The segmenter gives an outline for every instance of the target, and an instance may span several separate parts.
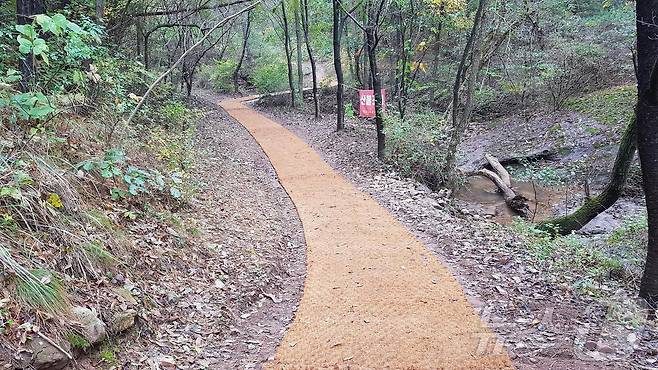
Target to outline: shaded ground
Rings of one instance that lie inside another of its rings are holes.
[[[350,121],[346,132],[334,133],[334,117],[328,115],[320,121],[314,121],[308,113],[292,112],[285,108],[259,108],[262,112],[280,122],[303,138],[333,167],[393,213],[441,258],[453,268],[470,300],[498,334],[503,337],[516,366],[523,369],[583,369],[651,367],[657,360],[654,350],[658,339],[650,328],[625,326],[607,318],[613,309],[586,295],[578,294],[572,285],[575,277],[553,276],[549,271],[551,261],[539,261],[528,253],[527,247],[517,236],[477,213],[456,208],[444,194],[434,193],[422,185],[400,178],[376,160],[375,128],[362,122]]]
[[[493,369],[512,368],[509,358],[491,331],[482,323],[449,271],[403,226],[387,211],[328,166],[310,147],[289,131],[242,104],[239,100],[226,100],[220,105],[249,130],[271,160],[281,182],[295,203],[304,227],[308,250],[308,271],[302,300],[294,322],[277,352],[271,368],[386,368],[472,368]]]
[[[133,241],[144,246],[144,262],[134,268],[152,272],[141,287],[133,287],[146,307],[140,314],[141,322],[133,332],[117,344],[118,358],[123,368],[143,368],[149,366],[171,367],[170,362],[179,368],[256,368],[272,356],[294,314],[303,286],[305,250],[301,227],[292,203],[277,181],[272,167],[250,135],[240,126],[234,123],[215,105],[217,96],[199,95],[199,100],[207,114],[198,124],[197,143],[198,154],[193,177],[199,180],[197,192],[183,215],[185,225],[200,235],[186,247],[178,248],[161,241],[158,236],[143,230],[144,237]]]

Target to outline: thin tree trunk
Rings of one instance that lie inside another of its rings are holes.
[[[41,0],[16,0],[17,25],[31,24],[32,20],[29,16],[45,13],[45,3]],[[36,72],[34,55],[31,53],[25,56],[20,62],[20,69],[22,76],[20,84],[20,89],[22,92],[26,92],[30,90],[34,81]]]
[[[638,131],[638,148],[643,178],[643,186],[645,195],[648,219],[648,235],[647,256],[639,293],[647,302],[653,311],[650,318],[655,318],[655,310],[658,305],[658,28],[656,24],[656,9],[658,9],[658,0],[636,1],[637,33],[637,60],[638,94],[637,119]]]
[[[291,49],[290,42],[290,36],[285,1],[282,1],[281,3],[283,23],[284,29],[284,39],[286,58],[287,63],[288,79],[290,91],[291,106],[296,107],[295,100],[296,102],[295,93],[294,78],[293,74]]]
[[[334,65],[336,74],[337,82],[336,100],[337,106],[337,131],[344,129],[344,80],[341,57],[341,33],[342,29],[340,15],[340,7],[339,0],[333,0],[333,41]]]
[[[105,0],[96,0],[95,3],[95,10],[96,20],[100,23],[102,24],[103,22],[104,17],[105,13]]]
[[[301,0],[303,8],[302,11],[302,21],[304,37],[312,73],[313,92],[314,108],[314,113],[316,119],[320,117],[319,111],[318,86],[316,64],[310,39],[309,28],[308,0]]]
[[[297,94],[298,103],[297,105],[301,107],[304,102],[303,90],[304,88],[303,67],[302,44],[302,37],[300,23],[300,10],[295,8],[294,17],[295,31],[296,45],[297,73],[298,95]]]
[[[617,201],[620,196],[626,181],[630,166],[635,155],[637,144],[637,130],[636,117],[634,116],[629,123],[622,137],[612,172],[609,181],[601,193],[597,196],[588,200],[577,210],[569,215],[542,222],[537,226],[541,229],[551,232],[556,232],[562,235],[567,235],[576,230],[580,229],[598,215],[610,207]]]
[[[375,100],[375,117],[377,136],[377,155],[380,160],[384,160],[385,148],[385,138],[382,105],[381,83],[376,56],[377,39],[375,32],[374,26],[368,26],[365,30],[368,47],[368,56],[370,67],[371,77],[373,85]]]
[[[447,150],[445,166],[443,171],[445,180],[452,180],[454,174],[457,151],[471,116],[472,110],[472,101],[475,84],[479,70],[481,34],[485,9],[487,5],[487,0],[480,0],[476,13],[473,26],[462,56],[453,88],[453,104],[452,123],[453,129]],[[462,108],[460,101],[460,92],[461,88],[467,68],[466,65],[469,55],[471,56],[471,65],[465,100]]]
[[[234,92],[238,93],[239,86],[239,82],[238,84],[240,70],[242,66],[248,45],[248,41],[250,32],[251,20],[251,12],[247,12],[246,21],[244,31],[244,35],[242,47],[240,56],[238,62],[234,71],[233,76]]]

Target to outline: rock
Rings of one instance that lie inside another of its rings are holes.
[[[135,298],[129,290],[124,288],[114,288],[113,290],[116,295],[117,293],[117,295],[122,302],[125,303],[130,306],[137,306],[138,304],[137,300]]]
[[[57,370],[65,368],[69,363],[70,361],[67,355],[43,339],[35,336],[35,339],[30,340],[28,343],[28,351],[21,354],[22,360],[22,365],[25,369],[31,367],[37,370]],[[70,352],[70,346],[68,342],[61,343],[58,343],[65,351]]]
[[[135,319],[137,315],[136,311],[132,309],[129,309],[122,312],[115,314],[112,320],[111,325],[111,329],[112,333],[117,334],[127,330],[135,325]]]
[[[599,343],[597,347],[597,350],[602,353],[607,354],[612,354],[616,352],[614,349],[607,345]]]
[[[623,226],[623,222],[612,215],[608,213],[601,213],[582,228],[579,231],[579,233],[584,234],[600,234],[607,233],[611,232],[620,227]]]
[[[176,362],[174,358],[170,356],[164,356],[159,359],[159,365],[160,369],[165,370],[175,370],[176,368]]]
[[[587,341],[584,345],[585,348],[589,351],[593,351],[597,349],[597,343],[593,341]]]
[[[81,333],[88,342],[92,345],[102,342],[107,336],[106,326],[104,322],[98,318],[98,316],[95,310],[79,306],[72,307],[72,313],[77,321],[83,326],[82,333]]]

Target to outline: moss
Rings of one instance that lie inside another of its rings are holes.
[[[566,105],[573,110],[579,112],[603,124],[614,126],[620,126],[626,123],[633,112],[636,100],[637,92],[636,86],[632,85],[626,85],[612,88],[600,91],[578,98],[570,100]]]

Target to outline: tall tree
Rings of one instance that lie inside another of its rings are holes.
[[[333,0],[333,58],[337,81],[336,101],[337,105],[337,131],[344,129],[344,83],[344,78],[342,66],[341,53],[342,22],[340,14],[340,5],[339,0]]]
[[[480,66],[481,56],[481,45],[482,31],[487,4],[489,0],[480,0],[478,6],[474,19],[472,28],[462,55],[458,68],[453,89],[452,112],[452,134],[447,148],[446,159],[443,171],[444,179],[452,179],[455,172],[457,151],[472,115],[474,90]],[[468,71],[468,79],[465,93],[462,101],[461,91]]]
[[[288,77],[289,86],[290,92],[291,104],[294,108],[296,105],[295,90],[292,63],[292,55],[290,41],[290,35],[288,22],[288,18],[286,8],[286,2],[282,0],[281,4],[283,25],[284,35],[284,41],[286,57]]]
[[[316,63],[310,38],[309,23],[310,21],[309,17],[308,4],[308,0],[301,0],[302,8],[302,21],[304,37],[308,55],[312,73],[313,94],[314,106],[314,112],[315,118],[319,118],[320,114],[319,110],[318,87],[317,74],[317,70]]]
[[[296,61],[297,75],[298,93],[297,98],[298,102],[297,106],[302,106],[304,101],[304,96],[303,98],[304,90],[304,84],[302,46],[303,45],[302,38],[302,34],[300,24],[301,23],[300,12],[299,0],[297,0],[292,3],[294,7],[294,24],[295,30],[296,52]]]
[[[637,0],[636,5],[637,53],[638,96],[637,114],[638,136],[638,149],[642,172],[648,219],[648,241],[646,262],[640,288],[640,296],[646,300],[652,310],[656,309],[658,305],[658,24],[656,20],[656,14],[658,10],[658,0]]]
[[[350,10],[342,9],[363,32],[366,38],[367,52],[370,70],[370,76],[374,90],[375,104],[375,118],[377,137],[377,155],[380,160],[384,160],[386,139],[385,138],[383,112],[382,83],[377,61],[377,50],[380,40],[380,26],[388,4],[388,0],[367,0],[365,4],[365,11],[367,23],[363,24],[354,17]]]
[[[238,92],[239,85],[238,83],[239,75],[248,46],[248,41],[250,33],[251,23],[251,12],[247,12],[246,19],[244,28],[243,41],[241,51],[236,67],[234,71],[233,76],[234,91]]]

